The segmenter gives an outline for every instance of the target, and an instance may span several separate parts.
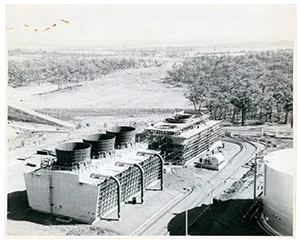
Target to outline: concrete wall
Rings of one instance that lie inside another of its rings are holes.
[[[66,216],[71,218],[90,223],[95,220],[95,215],[98,192],[98,187],[94,185],[84,184],[78,182],[78,174],[74,174],[69,172],[59,171],[52,171],[52,192],[53,214]],[[29,205],[32,209],[43,212],[50,213],[49,180],[46,170],[42,169],[33,173],[24,173],[25,180]]]
[[[39,170],[38,172],[28,173],[24,173],[25,182],[26,186],[29,205],[32,208],[39,211],[46,212],[50,212],[49,193],[49,186],[47,176],[47,172],[44,170]]]
[[[61,215],[66,216],[86,222],[92,222],[95,220],[96,212],[95,214],[97,200],[98,190],[97,186],[87,184],[79,183],[77,174],[71,174],[67,172],[61,171],[53,171],[53,179],[52,183],[53,189],[53,213]]]

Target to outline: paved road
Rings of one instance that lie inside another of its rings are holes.
[[[181,215],[181,217],[178,217],[176,222],[172,221],[170,224],[171,219],[178,213],[184,212],[186,208],[191,209],[195,207],[200,206],[203,204],[208,204],[212,203],[213,198],[219,195],[226,189],[231,186],[233,182],[240,178],[247,169],[240,167],[245,163],[251,158],[252,158],[257,150],[257,147],[251,144],[246,142],[242,142],[243,146],[242,151],[233,158],[221,171],[209,175],[194,174],[194,177],[198,180],[194,190],[189,192],[187,190],[186,193],[190,195],[183,201],[179,204],[170,209],[165,215],[158,219],[155,223],[149,224],[149,228],[143,228],[147,230],[135,234],[138,235],[168,235],[170,229],[177,229],[181,228],[184,233],[184,227],[182,224],[184,221],[185,215]],[[194,216],[189,218],[189,225],[190,225],[197,220],[199,216]]]

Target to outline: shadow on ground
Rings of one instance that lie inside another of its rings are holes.
[[[56,220],[56,217],[49,214],[42,213],[35,211],[31,209],[28,203],[28,200],[26,190],[22,191],[18,191],[14,192],[8,194],[7,199],[8,202],[7,207],[7,218],[11,220],[24,221],[46,225],[65,225],[84,224],[73,220],[69,223],[63,223]]]
[[[192,236],[195,235],[217,235],[230,236],[234,235],[255,236],[267,236],[268,234],[263,230],[259,226],[256,221],[254,217],[250,219],[249,215],[243,222],[243,217],[249,209],[253,203],[253,199],[233,199],[208,205],[204,205],[188,210],[188,215],[190,224],[197,216],[201,216],[188,228],[188,234]],[[168,230],[170,233],[170,235],[185,235],[185,212],[175,214],[175,217],[169,222],[168,226]]]

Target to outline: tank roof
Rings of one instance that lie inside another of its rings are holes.
[[[268,154],[264,157],[265,164],[272,168],[276,170],[290,175],[295,176],[296,160],[296,152],[294,148],[290,148],[288,149],[284,149],[272,152]]]

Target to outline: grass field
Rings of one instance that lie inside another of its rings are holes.
[[[121,70],[108,75],[95,81],[83,82],[81,86],[77,86],[73,88],[63,89],[59,91],[53,91],[53,85],[41,86],[31,86],[19,88],[8,87],[8,103],[10,102],[25,106],[32,109],[41,108],[176,108],[186,108],[190,106],[184,95],[184,89],[175,87],[162,82],[162,79],[170,68],[172,64],[168,64],[161,67],[156,67],[136,69]],[[44,94],[39,94],[39,87],[41,91]],[[49,90],[47,94],[47,87]]]

